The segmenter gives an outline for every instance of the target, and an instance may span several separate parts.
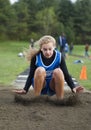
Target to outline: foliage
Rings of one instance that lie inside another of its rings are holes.
[[[90,29],[91,23],[91,0],[78,0],[74,3],[71,2],[71,0],[26,0],[19,0],[13,4],[10,4],[9,0],[3,1],[5,0],[0,0],[0,40],[19,40],[17,41],[24,40],[28,40],[33,37],[35,40],[41,36],[45,34],[49,34],[54,36],[56,38],[63,32],[66,34],[67,38],[67,39],[69,43],[74,42],[74,44],[78,43],[83,44],[86,42],[89,42],[90,44],[91,38],[91,27]]]
[[[78,38],[79,39],[78,42],[82,42],[85,43],[86,42],[90,42],[91,29],[89,28],[91,25],[91,21],[90,23],[91,19],[90,15],[91,11],[91,7],[90,9],[91,4],[91,0],[86,1],[88,0],[80,0],[82,1],[78,0],[75,5],[75,16],[74,18],[75,28],[77,38],[79,33],[80,39]]]

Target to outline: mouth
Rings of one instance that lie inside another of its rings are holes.
[[[47,58],[50,58],[52,56],[50,55],[46,55]]]

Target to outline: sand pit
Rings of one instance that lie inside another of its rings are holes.
[[[56,97],[54,96],[50,98],[47,96],[40,96],[36,98],[34,97],[33,92],[34,91],[30,91],[26,94],[28,95],[17,95],[12,93],[11,90],[12,89],[0,89],[0,130],[91,130],[91,93],[87,93],[89,92],[74,95],[74,94],[70,92],[67,92],[66,91],[64,100],[57,102]]]

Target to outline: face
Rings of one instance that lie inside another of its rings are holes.
[[[47,43],[49,44],[44,44],[42,45],[41,50],[43,54],[46,58],[50,58],[53,54],[54,47],[52,42]]]

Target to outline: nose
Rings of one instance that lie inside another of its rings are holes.
[[[49,53],[50,51],[51,50],[47,50],[46,53]]]

